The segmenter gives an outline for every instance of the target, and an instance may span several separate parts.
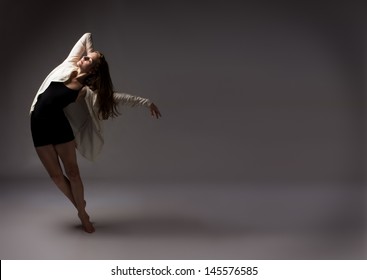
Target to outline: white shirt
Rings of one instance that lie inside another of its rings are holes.
[[[81,90],[85,90],[86,92],[84,100],[77,102],[71,104],[64,109],[65,114],[69,121],[74,133],[76,146],[81,155],[89,160],[94,161],[100,153],[103,147],[104,142],[102,121],[98,117],[97,93],[91,90],[88,86],[84,86]],[[68,80],[72,72],[78,70],[77,63],[85,53],[93,52],[93,45],[91,33],[85,33],[74,46],[66,59],[51,72],[42,83],[35,97],[31,106],[30,113],[33,111],[39,95],[43,93],[48,87],[52,81],[64,82]],[[135,106],[138,105],[149,107],[152,103],[148,99],[123,93],[118,93],[114,92],[114,99],[123,105]]]

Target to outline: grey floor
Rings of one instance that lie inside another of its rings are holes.
[[[47,178],[40,180],[2,180],[0,203],[0,259],[7,259],[366,259],[366,248],[362,216],[357,214],[363,210],[363,203],[359,205],[358,194],[342,186],[323,186],[317,185],[302,187],[274,185],[267,186],[221,183],[212,184],[196,183],[156,184],[85,180],[87,207],[96,228],[95,234],[87,234],[82,231],[74,209]]]

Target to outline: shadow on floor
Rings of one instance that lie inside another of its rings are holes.
[[[233,224],[225,225],[226,224],[204,222],[194,218],[176,217],[138,217],[140,218],[120,219],[114,219],[94,221],[93,223],[97,234],[102,235],[131,236],[140,237],[202,237],[223,237],[240,236],[252,234],[255,234],[255,230],[248,227]],[[80,225],[71,224],[65,226],[70,230],[82,230],[82,226]]]

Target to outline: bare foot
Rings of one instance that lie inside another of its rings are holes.
[[[79,211],[78,216],[80,219],[81,220],[84,231],[88,233],[92,233],[95,232],[95,228],[94,228],[92,223],[89,221],[89,217],[87,213],[84,211],[85,212],[80,212]]]

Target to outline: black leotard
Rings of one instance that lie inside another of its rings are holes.
[[[68,120],[65,115],[63,109],[68,105],[76,100],[79,90],[73,90],[69,88],[62,82],[52,82],[43,93],[38,96],[37,102],[31,116],[31,129],[34,146],[37,147],[52,144],[54,145],[68,142],[74,140],[74,135]]]

